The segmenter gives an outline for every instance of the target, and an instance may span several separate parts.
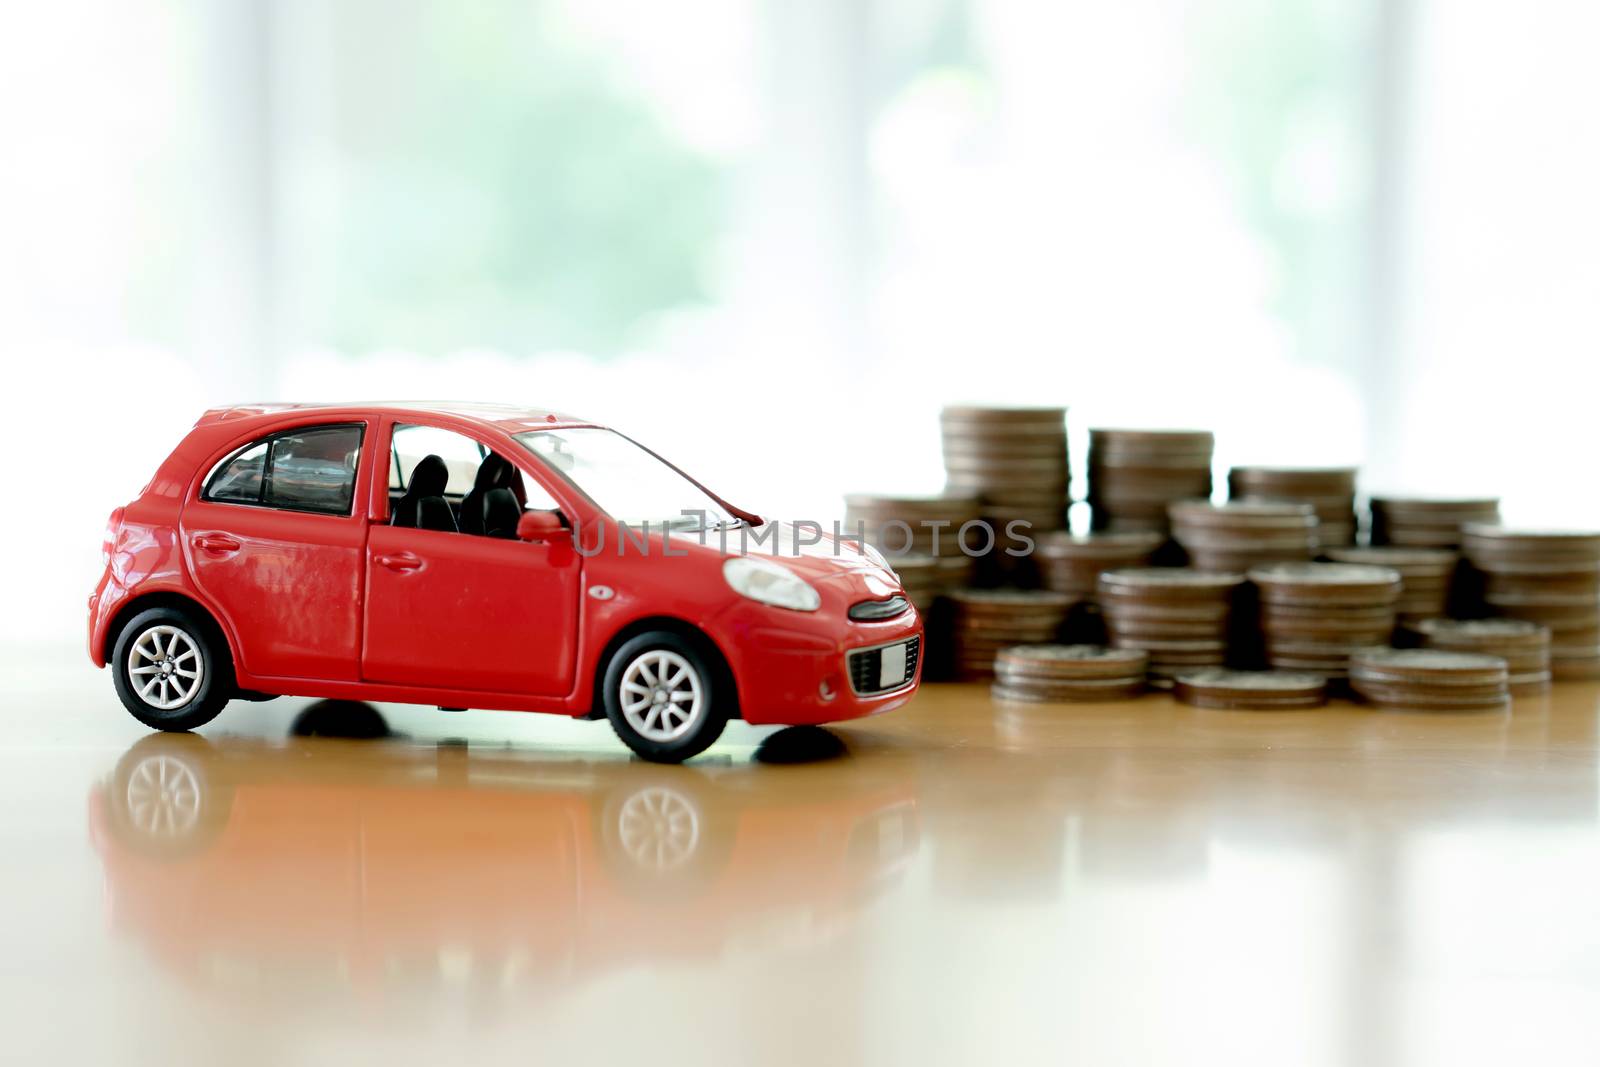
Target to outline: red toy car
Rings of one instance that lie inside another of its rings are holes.
[[[622,741],[647,760],[682,761],[713,743],[731,716],[760,724],[814,724],[865,716],[903,705],[918,686],[922,624],[894,573],[874,550],[809,527],[767,522],[727,503],[659,456],[615,431],[568,416],[514,407],[380,404],[234,407],[207,411],[134,502],[111,513],[103,547],[106,570],[89,602],[89,653],[97,666],[111,665],[117,693],[136,719],[160,730],[189,730],[213,719],[229,699],[295,695],[547,712],[610,720]]]

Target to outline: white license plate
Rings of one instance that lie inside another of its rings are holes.
[[[907,665],[907,643],[901,643],[886,647],[881,650],[878,683],[879,689],[886,689],[900,685],[905,681]]]

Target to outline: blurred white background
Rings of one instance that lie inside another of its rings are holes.
[[[0,436],[15,484],[0,546],[13,565],[6,637],[63,641],[80,636],[105,514],[131,497],[205,407],[249,399],[501,399],[567,410],[618,426],[662,451],[741,504],[773,514],[831,518],[844,491],[938,489],[937,407],[952,400],[1067,404],[1078,457],[1089,425],[1201,426],[1219,432],[1219,469],[1233,462],[1361,462],[1367,490],[1502,493],[1510,521],[1597,522],[1590,427],[1600,346],[1600,150],[1591,110],[1600,93],[1600,8],[1548,0],[1126,0],[1116,4],[1014,0],[520,0],[58,0],[11,9],[0,42],[0,329],[10,399]]]

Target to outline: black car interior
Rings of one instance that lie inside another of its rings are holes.
[[[522,484],[515,467],[503,457],[491,452],[482,461],[476,475],[473,489],[460,501],[459,526],[462,532],[513,539],[523,508],[516,495]]]
[[[414,528],[454,532],[459,529],[456,517],[444,493],[448,480],[448,469],[442,458],[430,454],[418,462],[412,472],[410,483],[398,501],[392,504],[391,525]]]
[[[449,480],[449,467],[439,455],[430,454],[418,461],[403,491],[391,490],[391,525],[451,532],[459,532],[505,539],[515,539],[517,526],[525,507],[525,489],[515,465],[497,453],[489,452],[483,458],[476,473],[473,488],[458,501],[452,501],[446,490]]]

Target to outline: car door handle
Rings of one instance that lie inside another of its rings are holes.
[[[420,569],[424,562],[418,557],[410,553],[398,553],[377,556],[375,560],[378,564],[389,569],[402,572]]]
[[[207,551],[220,553],[237,551],[242,547],[239,541],[229,536],[218,534],[203,534],[195,537],[192,542],[197,548]]]

